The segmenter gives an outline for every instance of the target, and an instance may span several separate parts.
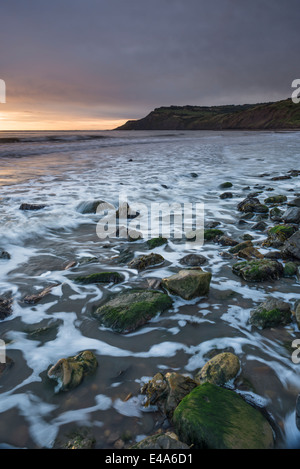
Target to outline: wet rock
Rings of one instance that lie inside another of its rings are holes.
[[[291,309],[289,304],[277,299],[273,298],[269,298],[262,303],[254,310],[250,312],[250,316],[249,323],[260,329],[262,329],[279,326],[280,325],[286,325],[290,323],[292,318],[291,313]]]
[[[267,253],[263,256],[267,259],[270,259],[277,260],[282,258],[282,254],[281,251],[271,251]]]
[[[239,395],[232,391],[209,383],[205,383],[197,387],[188,395],[183,399],[174,411],[173,420],[175,430],[181,440],[189,445],[193,445],[193,449],[268,449],[274,447],[273,433],[272,428],[268,422],[263,416],[260,411],[244,401]]]
[[[147,240],[147,244],[149,249],[153,249],[157,247],[161,246],[165,244],[167,244],[168,241],[167,238],[159,237],[155,238],[154,238]]]
[[[102,200],[93,200],[89,201],[84,201],[80,203],[79,204],[76,209],[79,213],[86,214],[95,214],[97,213],[97,209],[100,204],[105,204],[106,202]]]
[[[217,241],[218,243],[219,244],[223,246],[235,246],[239,244],[238,241],[237,241],[230,237],[224,235],[220,237],[219,237]]]
[[[267,226],[266,222],[260,221],[258,222],[251,227],[252,230],[258,231],[262,232],[266,230]]]
[[[244,233],[246,234],[243,234],[242,239],[245,241],[249,241],[250,239],[250,241],[254,239],[252,235],[248,233]]]
[[[158,450],[164,449],[162,450],[186,449],[189,449],[189,446],[182,442],[178,440],[178,436],[173,433],[159,433],[159,434],[147,437],[138,443],[130,447],[130,449],[142,449],[147,450],[151,449]]]
[[[209,293],[209,288],[212,275],[210,272],[205,272],[200,268],[193,268],[179,271],[179,272],[169,277],[162,279],[162,286],[168,290],[172,294],[177,295],[186,300],[190,300],[197,297],[205,296]]]
[[[70,261],[66,262],[63,266],[63,269],[66,270],[68,270],[77,265],[77,262],[75,261]]]
[[[292,262],[286,262],[284,266],[284,277],[292,277],[297,275],[298,271],[298,266],[296,263]]]
[[[253,247],[252,241],[250,240],[248,240],[241,243],[239,243],[228,250],[232,254],[237,254],[242,250],[251,247]]]
[[[268,238],[264,241],[262,245],[265,247],[270,247],[277,248],[282,246],[286,240],[290,238],[296,230],[294,226],[288,225],[276,225],[268,230],[267,234]]]
[[[91,284],[104,283],[118,283],[123,282],[125,278],[123,274],[113,271],[109,272],[105,272],[95,273],[84,276],[79,276],[73,279],[77,283],[79,283],[85,285]]]
[[[56,364],[49,369],[48,374],[48,378],[54,379],[58,381],[58,390],[67,391],[76,387],[80,384],[85,376],[93,374],[96,370],[98,365],[97,360],[94,354],[90,351],[82,351],[78,355],[67,358],[63,358],[59,360]]]
[[[164,374],[160,373],[157,373],[150,382],[144,385],[141,390],[141,394],[146,396],[146,400],[144,404],[145,407],[156,405],[160,412],[161,412],[169,418],[171,418],[175,409],[182,399],[194,389],[198,385],[194,380],[190,378],[175,372]]]
[[[221,184],[220,183],[220,188],[225,189],[230,188],[234,185],[230,182],[225,182]]]
[[[9,253],[7,251],[3,250],[0,249],[0,259],[2,259],[9,260],[11,257]]]
[[[285,175],[281,176],[277,176],[270,179],[273,181],[278,181],[291,179],[291,176],[289,175]]]
[[[198,174],[193,172],[191,173],[190,174],[192,178],[197,178],[198,176]]]
[[[255,260],[239,262],[233,265],[232,268],[233,273],[242,277],[245,281],[252,282],[261,282],[271,280],[277,280],[283,276],[283,268],[282,264],[275,260],[270,260],[265,258],[263,259]]]
[[[249,246],[249,247],[242,249],[237,254],[239,258],[242,258],[248,260],[255,258],[258,259],[262,259],[265,257],[253,246]]]
[[[148,268],[149,267],[161,265],[165,260],[160,254],[152,253],[151,254],[137,257],[130,262],[129,261],[128,267],[133,269],[137,269],[138,271],[142,271]]]
[[[70,434],[70,439],[64,444],[62,445],[62,449],[73,449],[77,450],[82,449],[93,449],[96,442],[95,438],[88,433],[90,432],[86,430],[84,431],[80,431],[74,432],[71,436]]]
[[[219,199],[228,199],[233,197],[233,194],[230,192],[226,192],[222,193],[219,197],[221,198]]]
[[[19,208],[20,210],[27,211],[35,211],[43,209],[47,206],[46,205],[38,204],[34,204],[22,203]]]
[[[249,196],[237,205],[238,209],[238,210],[242,212],[249,213],[268,213],[269,209],[266,205],[261,204],[258,198]]]
[[[234,354],[230,352],[223,352],[215,356],[208,361],[195,376],[195,381],[200,384],[207,382],[217,385],[223,385],[229,381],[235,378],[238,373],[240,369],[240,362],[238,357]]]
[[[265,199],[264,202],[266,204],[278,204],[283,203],[287,201],[287,197],[284,195],[274,195]]]
[[[161,288],[161,279],[150,278],[148,279],[147,280],[147,286],[149,289],[158,290]]]
[[[300,209],[300,197],[297,197],[293,199],[289,202],[288,201],[288,206],[297,207],[299,207]]]
[[[298,207],[292,207],[288,209],[287,209],[282,216],[282,220],[283,219],[285,223],[290,223],[299,224],[300,222],[300,208]]]
[[[215,228],[220,225],[220,222],[216,221],[211,221],[207,223],[205,223],[205,227],[206,229],[210,229]]]
[[[180,260],[180,264],[192,267],[199,266],[203,265],[206,261],[207,263],[207,258],[205,256],[198,254],[189,254],[185,256]]]
[[[283,255],[297,259],[300,259],[300,231],[298,231],[292,235],[284,244],[281,250],[283,254]]]
[[[171,307],[173,302],[171,298],[166,294],[158,291],[137,289],[133,290],[127,291],[118,294],[101,306],[94,312],[94,316],[106,327],[111,328],[113,331],[126,334],[133,331],[147,322],[153,317]]]
[[[209,229],[205,229],[204,232],[204,240],[209,241],[216,241],[220,238],[219,237],[224,235],[224,232],[221,230],[213,228]]]
[[[0,296],[0,320],[3,320],[12,314],[12,298],[7,298],[2,296],[1,298]]]
[[[24,297],[23,301],[28,304],[35,304],[37,303],[43,298],[50,293],[53,288],[59,285],[60,284],[55,284],[47,287],[37,294],[33,295],[28,295]]]
[[[282,217],[284,212],[277,207],[275,207],[271,209],[269,213],[270,219],[275,222],[279,222],[282,221]]]

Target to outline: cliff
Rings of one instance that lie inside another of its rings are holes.
[[[281,130],[300,129],[300,104],[295,104],[290,98],[282,101],[258,104],[232,105],[204,107],[200,106],[178,106],[162,107],[154,109],[150,114],[143,118],[138,120],[130,120],[115,130]]]

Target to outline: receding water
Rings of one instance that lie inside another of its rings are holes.
[[[261,199],[270,195],[269,189],[292,198],[300,191],[299,177],[273,182],[272,178],[298,168],[300,153],[300,132],[120,132],[0,133],[0,248],[11,253],[11,259],[0,260],[0,295],[10,293],[13,297],[13,314],[0,323],[0,339],[5,340],[7,356],[15,363],[0,379],[0,447],[49,448],[75,428],[88,427],[95,438],[97,448],[109,448],[129,429],[134,441],[157,430],[162,420],[152,409],[144,409],[139,391],[141,385],[159,371],[175,370],[192,376],[207,360],[211,350],[231,350],[240,357],[242,372],[232,386],[262,407],[277,424],[280,434],[278,446],[300,448],[300,433],[295,426],[295,403],[300,387],[300,366],[291,362],[292,341],[300,335],[295,321],[289,326],[260,331],[248,324],[250,310],[270,294],[293,305],[300,296],[299,284],[296,278],[282,279],[273,283],[249,284],[234,275],[230,269],[234,261],[219,254],[227,249],[211,242],[194,248],[171,238],[167,245],[154,249],[167,260],[162,266],[139,273],[119,262],[118,255],[127,247],[137,256],[146,252],[144,239],[131,243],[119,238],[100,240],[95,232],[100,215],[82,213],[77,209],[86,201],[104,200],[117,206],[120,195],[126,195],[129,204],[140,203],[150,207],[152,202],[204,203],[205,225],[214,220],[221,223],[218,227],[239,241],[245,232],[254,235],[254,242],[264,240],[265,234],[251,230],[253,220],[241,226],[236,205],[250,192],[262,190]],[[213,272],[209,297],[188,302],[174,296],[174,307],[131,334],[120,335],[102,327],[92,315],[94,308],[103,302],[108,293],[139,285],[145,286],[148,278],[162,278],[179,270],[181,257],[196,250],[209,259],[202,269]],[[99,365],[95,375],[86,378],[78,388],[68,392],[55,392],[55,383],[47,377],[47,370],[60,358],[74,355],[85,349],[94,351]],[[117,270],[125,275],[125,281],[117,285],[78,285],[73,280],[75,275],[95,272],[99,270]],[[30,305],[23,302],[24,296],[38,292],[50,284],[58,284],[38,304]],[[220,183],[232,181],[233,199],[220,199]],[[37,211],[19,211],[21,203],[45,204],[47,208]],[[65,264],[75,259],[77,266],[64,271]],[[90,257],[99,258],[96,262],[78,262]]]

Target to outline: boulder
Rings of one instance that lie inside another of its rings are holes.
[[[250,312],[250,316],[249,323],[260,329],[263,329],[282,325],[286,325],[290,323],[292,318],[291,308],[289,304],[275,298],[268,298],[255,309]]]
[[[242,201],[238,204],[238,210],[245,213],[268,213],[269,209],[266,205],[261,204],[258,198],[248,196],[247,198]]]
[[[208,382],[217,385],[222,385],[236,377],[240,369],[240,362],[238,357],[234,354],[230,352],[224,352],[215,356],[208,361],[195,376],[195,380],[198,384],[202,384]]]
[[[251,240],[248,240],[244,241],[235,245],[229,249],[229,252],[232,254],[237,254],[242,250],[251,247],[253,247],[252,241]]]
[[[90,351],[82,351],[78,355],[67,358],[63,358],[58,361],[55,365],[50,368],[48,372],[48,376],[50,379],[54,379],[58,381],[58,390],[67,391],[76,387],[80,384],[85,376],[92,374],[95,372],[98,365],[97,360],[94,354]]]
[[[130,261],[128,265],[129,268],[136,269],[139,271],[145,270],[149,267],[153,266],[160,265],[165,261],[164,257],[159,254],[154,253],[150,253],[152,254],[140,256]]]
[[[264,259],[245,261],[234,264],[232,268],[233,273],[240,276],[245,280],[249,282],[261,282],[269,280],[276,280],[282,277],[284,270],[282,264],[276,260],[268,259],[264,258]]]
[[[131,290],[116,294],[113,298],[109,300],[103,305],[97,308],[93,314],[104,326],[112,329],[113,331],[126,334],[133,331],[147,322],[153,317],[171,307],[173,302],[171,298],[167,294],[154,290],[133,289]]]
[[[198,385],[194,380],[190,378],[175,372],[174,372],[164,374],[158,373],[146,384],[141,388],[141,394],[146,396],[146,400],[144,404],[145,407],[156,405],[158,410],[169,418],[171,418],[175,409],[182,399],[194,389]]]
[[[197,297],[205,296],[208,294],[212,275],[210,272],[205,272],[200,268],[193,268],[182,270],[175,274],[169,277],[162,279],[162,286],[168,290],[172,294],[177,295],[186,300],[190,300]]]
[[[284,212],[277,207],[275,207],[271,209],[269,213],[270,219],[275,222],[280,222],[282,221],[282,217]]]
[[[282,220],[283,219],[285,223],[290,223],[299,224],[300,222],[300,207],[291,207],[287,209],[282,216]]]
[[[199,266],[207,262],[207,258],[205,256],[198,254],[189,254],[185,256],[180,260],[180,264],[186,265],[187,266],[194,267]]]
[[[277,248],[283,245],[286,240],[291,237],[296,230],[294,226],[290,225],[276,225],[268,230],[267,235],[267,239],[263,242],[263,246],[268,247],[272,247]]]
[[[272,428],[269,423],[259,410],[247,403],[237,394],[233,391],[225,389],[210,383],[204,383],[193,390],[182,400],[175,410],[173,416],[173,422],[176,432],[181,440],[195,449],[271,449],[274,445],[273,433]]]

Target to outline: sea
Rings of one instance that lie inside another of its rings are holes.
[[[0,132],[0,251],[9,252],[10,259],[0,258],[0,296],[12,298],[12,314],[0,322],[0,338],[8,366],[0,378],[0,448],[23,448],[32,449],[61,447],[74,432],[85,431],[94,436],[96,448],[114,448],[135,443],[169,425],[154,407],[144,407],[140,388],[158,372],[174,371],[192,377],[216,352],[231,351],[239,357],[241,365],[239,376],[225,385],[260,409],[274,425],[277,448],[300,448],[300,432],[296,427],[295,406],[300,387],[300,365],[293,360],[293,341],[300,338],[300,331],[294,319],[289,325],[260,330],[249,324],[250,312],[269,296],[288,302],[292,309],[300,296],[299,279],[295,277],[260,283],[247,283],[231,271],[236,259],[222,254],[229,249],[214,242],[190,243],[171,232],[167,243],[153,250],[164,257],[165,263],[140,272],[129,267],[126,258],[149,254],[146,242],[154,233],[141,222],[139,238],[133,241],[109,232],[107,237],[99,237],[98,227],[103,214],[87,210],[94,201],[103,201],[117,208],[121,199],[148,208],[147,217],[155,204],[203,207],[203,226],[215,226],[237,241],[242,241],[245,234],[249,234],[262,254],[272,249],[260,246],[267,234],[252,228],[259,219],[243,219],[236,205],[252,192],[262,201],[272,194],[284,194],[289,202],[300,193],[300,177],[291,172],[300,170],[300,132],[251,131],[78,131]],[[152,280],[167,277],[182,269],[181,259],[192,252],[208,258],[202,269],[212,273],[209,295],[188,301],[173,295],[173,306],[130,334],[120,334],[104,327],[92,313],[109,295],[137,287],[148,288]],[[78,387],[68,392],[58,391],[57,383],[48,377],[47,370],[60,359],[75,355],[84,350],[92,350],[99,364],[94,375],[86,377]],[[110,270],[122,273],[125,277],[121,283],[80,285],[74,281],[75,276]],[[25,303],[24,297],[38,293],[52,285],[52,291],[34,304]],[[21,204],[40,204],[46,206],[39,210],[20,210]],[[224,191],[231,192],[232,197],[219,198]],[[288,179],[272,179],[287,174],[294,174]],[[220,186],[228,181],[233,185],[226,190]],[[264,221],[268,227],[275,224],[267,217]]]

